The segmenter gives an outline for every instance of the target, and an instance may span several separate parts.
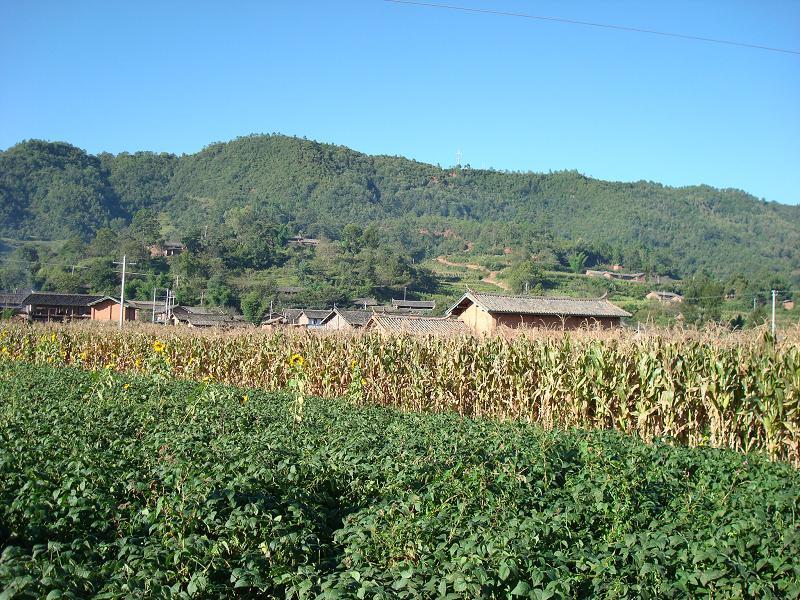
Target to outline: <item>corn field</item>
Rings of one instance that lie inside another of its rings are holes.
[[[9,324],[0,327],[0,360],[22,360],[36,363],[73,364],[84,368],[167,374],[172,377],[221,382],[268,390],[286,389],[296,371],[289,362],[295,353],[303,357],[302,374],[306,394],[324,397],[349,397],[354,403],[392,406],[407,411],[455,411],[463,415],[529,421],[547,428],[616,429],[649,440],[658,437],[691,446],[707,445],[743,451],[757,451],[800,466],[800,346],[795,339],[777,344],[766,335],[715,340],[709,337],[672,335],[647,337],[559,335],[505,339],[385,337],[377,335],[326,336],[295,332],[207,334],[151,327],[133,328],[122,332],[109,328],[81,326],[32,326]]]

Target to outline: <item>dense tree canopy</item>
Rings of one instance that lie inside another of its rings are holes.
[[[304,290],[295,302],[329,303],[363,295],[389,295],[408,286],[430,291],[437,286],[430,273],[415,264],[423,259],[470,250],[479,255],[516,256],[508,281],[515,289],[548,290],[553,284],[543,273],[551,269],[579,272],[597,265],[624,264],[626,269],[690,279],[699,292],[726,280],[738,290],[775,280],[784,290],[800,285],[800,208],[761,201],[743,192],[700,186],[673,188],[650,182],[619,183],[594,180],[574,171],[550,173],[516,173],[460,168],[446,169],[398,157],[365,155],[346,148],[278,135],[259,135],[213,144],[195,154],[179,156],[146,152],[92,155],[65,143],[26,141],[0,153],[0,236],[17,240],[46,240],[37,249],[43,256],[19,256],[24,247],[6,255],[0,279],[3,287],[35,286],[50,289],[74,290],[89,278],[97,291],[111,291],[117,282],[108,260],[126,252],[149,276],[131,284],[141,296],[171,281],[183,301],[242,307],[256,320],[283,284],[300,285]],[[170,262],[149,256],[149,246],[166,240],[182,240],[188,251]],[[286,242],[295,234],[324,239],[316,251],[292,247]],[[717,317],[714,307],[693,306],[697,322]]]

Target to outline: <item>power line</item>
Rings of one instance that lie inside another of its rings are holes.
[[[545,16],[503,11],[415,1],[411,0],[383,0],[391,3],[417,6],[483,14],[531,19],[552,22],[601,28],[654,35],[741,47],[795,55],[800,55],[800,51],[722,39],[699,36],[641,28],[626,26],[569,19],[565,18]]]

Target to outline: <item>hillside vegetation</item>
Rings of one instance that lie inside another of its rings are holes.
[[[66,239],[76,236],[88,242],[101,228],[128,224],[139,209],[148,209],[157,215],[162,235],[179,239],[196,230],[247,222],[255,228],[280,225],[290,232],[339,239],[346,224],[378,226],[382,240],[418,260],[472,248],[477,252],[502,254],[504,247],[546,257],[549,253],[586,253],[587,263],[622,262],[629,268],[685,277],[705,269],[717,276],[768,272],[788,276],[800,263],[800,208],[764,202],[739,190],[720,190],[705,186],[673,188],[650,182],[620,183],[591,179],[573,171],[550,173],[515,173],[459,168],[445,169],[398,157],[370,156],[342,147],[277,135],[259,135],[211,145],[195,154],[181,156],[147,153],[92,156],[68,144],[28,140],[0,153],[0,235],[11,238]]]

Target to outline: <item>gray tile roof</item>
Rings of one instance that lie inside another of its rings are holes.
[[[370,328],[374,327],[382,332],[387,333],[422,335],[469,335],[470,331],[467,325],[461,320],[444,317],[431,317],[401,316],[386,314],[374,314],[369,323]]]
[[[301,311],[310,319],[324,319],[330,315],[333,311],[330,309],[309,309]]]
[[[365,326],[369,321],[373,314],[371,311],[347,310],[334,309],[333,313],[340,315],[343,320],[355,327]]]
[[[493,313],[532,315],[566,316],[589,317],[628,317],[632,315],[605,299],[593,299],[562,297],[544,297],[518,296],[467,292],[461,299],[448,310],[447,314],[459,315],[466,308],[463,301],[470,300],[488,312]]]
[[[104,295],[72,294],[55,293],[47,292],[34,292],[29,294],[19,303],[24,306],[32,305],[39,306],[90,306],[104,299],[114,299]]]
[[[154,303],[150,300],[143,301],[141,300],[133,300],[127,301],[126,299],[126,303],[132,307],[140,310],[153,311],[157,314],[161,314],[166,312],[165,303],[162,301],[157,301]]]
[[[8,293],[4,292],[0,294],[0,308],[14,308],[18,307],[22,305],[22,301],[30,294],[26,293]]]
[[[177,306],[172,309],[172,317],[197,327],[230,327],[247,325],[244,319],[241,315],[233,315],[225,313],[216,308]]]
[[[303,313],[303,309],[295,309],[292,308],[288,309],[284,309],[283,313],[286,323],[291,324],[296,324],[299,317]]]
[[[363,298],[356,298],[351,302],[352,306],[357,306],[361,307],[366,306],[372,307],[373,306],[377,306],[379,303],[377,299],[369,297]]]
[[[435,301],[424,301],[404,300],[400,300],[392,299],[391,302],[393,307],[399,308],[422,309],[435,309]]]

